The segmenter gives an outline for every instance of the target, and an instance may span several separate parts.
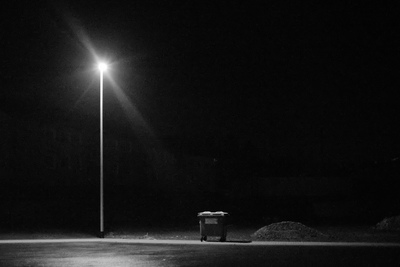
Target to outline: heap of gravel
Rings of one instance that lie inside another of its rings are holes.
[[[399,216],[391,217],[384,218],[381,222],[377,223],[376,228],[378,230],[396,231],[400,231],[400,214]]]
[[[321,241],[325,240],[330,237],[316,230],[297,222],[287,221],[281,221],[283,222],[274,223],[263,227],[256,231],[252,236],[253,240],[274,241]]]

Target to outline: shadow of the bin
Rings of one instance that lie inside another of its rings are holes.
[[[216,240],[208,240],[205,242],[214,243],[212,242],[217,243],[250,243],[253,241],[249,240],[228,240],[224,241]]]

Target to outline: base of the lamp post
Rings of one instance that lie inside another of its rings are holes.
[[[99,232],[99,238],[104,238],[104,232]]]

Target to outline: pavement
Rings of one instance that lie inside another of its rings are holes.
[[[22,231],[1,229],[0,234],[0,244],[35,243],[99,242],[108,243],[162,244],[193,245],[258,246],[313,246],[317,245],[328,246],[351,246],[364,247],[381,246],[400,247],[400,232],[377,231],[369,227],[326,227],[318,228],[318,230],[330,236],[329,240],[281,240],[261,241],[252,239],[252,234],[260,227],[237,227],[233,226],[228,228],[228,236],[226,242],[219,242],[219,238],[215,237],[211,237],[205,242],[200,242],[200,236],[198,225],[193,225],[187,228],[170,228],[166,227],[160,228],[153,227],[139,228],[120,228],[107,232],[105,238],[99,238],[92,232],[61,229],[46,229],[28,230]]]
[[[352,247],[400,247],[400,243],[362,242],[304,242],[282,241],[251,241],[247,242],[237,241],[239,242],[231,241],[224,242],[210,241],[203,242],[191,240],[156,240],[134,239],[103,238],[102,238],[77,238],[73,239],[20,239],[0,240],[0,244],[27,244],[50,243],[91,243],[95,242],[100,243],[120,243],[143,244],[157,244],[180,245],[205,245],[228,246],[324,246],[335,247],[339,246]]]

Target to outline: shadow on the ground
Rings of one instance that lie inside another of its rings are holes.
[[[229,240],[225,241],[213,240],[208,240],[204,242],[217,243],[250,243],[253,241],[249,240]]]

